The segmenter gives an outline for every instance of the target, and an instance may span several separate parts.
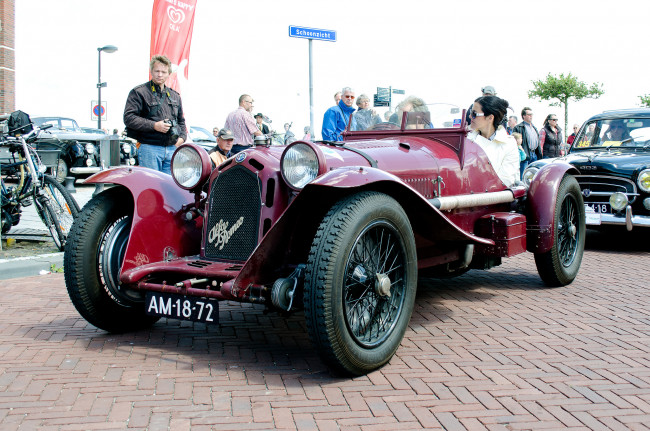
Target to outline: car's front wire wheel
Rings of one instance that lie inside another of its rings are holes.
[[[160,318],[145,315],[144,297],[141,292],[128,289],[119,283],[119,274],[125,255],[133,214],[132,200],[125,190],[118,187],[114,187],[98,195],[86,204],[72,225],[64,255],[65,279],[68,293],[76,309],[88,322],[101,329],[111,332],[122,332],[149,327]]]
[[[395,353],[403,337],[412,313],[417,283],[416,249],[412,231],[407,215],[395,200],[384,194],[373,192],[364,192],[344,199],[333,206],[321,223],[312,244],[305,272],[305,314],[310,338],[324,360],[337,371],[354,375],[365,374],[385,364]]]

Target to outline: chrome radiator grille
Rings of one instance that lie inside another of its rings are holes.
[[[623,178],[610,176],[598,175],[580,175],[576,177],[581,188],[585,203],[605,203],[609,202],[609,197],[616,192],[621,192],[627,195],[629,203],[633,203],[638,195],[635,184],[631,181]]]
[[[244,261],[248,259],[258,243],[259,223],[261,206],[260,189],[260,181],[256,175],[243,167],[237,166],[222,173],[212,184],[209,197],[209,213],[207,217],[207,227],[204,240],[206,258]]]

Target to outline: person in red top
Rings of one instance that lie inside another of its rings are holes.
[[[579,126],[578,124],[574,124],[573,127],[573,132],[567,139],[567,144],[571,145],[575,139],[578,131],[579,130]]]

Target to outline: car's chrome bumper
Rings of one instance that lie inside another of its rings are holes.
[[[630,231],[635,227],[650,227],[650,217],[644,216],[633,215],[631,206],[628,205],[625,210],[625,214],[611,214],[595,213],[589,210],[589,206],[586,206],[586,225],[622,225],[626,226],[627,230]]]
[[[101,168],[96,166],[93,166],[89,167],[71,167],[69,171],[75,174],[90,174],[100,172]]]

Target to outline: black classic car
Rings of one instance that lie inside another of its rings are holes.
[[[550,163],[567,162],[576,167],[581,173],[576,177],[581,188],[586,210],[586,224],[593,228],[608,225],[625,226],[629,231],[636,227],[650,227],[650,108],[645,108],[607,111],[592,117],[583,124],[566,156],[552,159],[544,159],[531,164],[524,173],[524,182],[530,183],[542,167]]]
[[[58,149],[61,151],[56,172],[51,173],[61,182],[68,176],[88,176],[101,170],[101,165],[99,151],[99,141],[107,136],[102,133],[87,133],[82,130],[74,119],[62,117],[36,117],[31,120],[40,127],[49,123],[52,127],[41,133],[34,147],[37,151]]]

